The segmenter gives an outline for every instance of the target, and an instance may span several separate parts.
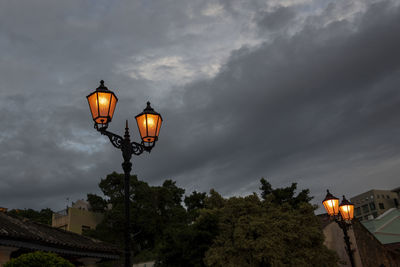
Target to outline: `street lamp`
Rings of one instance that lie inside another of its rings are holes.
[[[353,252],[351,248],[351,243],[347,231],[350,227],[354,214],[354,205],[347,200],[343,194],[343,201],[339,204],[339,198],[335,197],[327,189],[327,194],[325,198],[322,202],[330,218],[334,220],[343,231],[345,244],[346,244],[346,249],[349,256],[350,262],[352,267],[356,266],[354,263]]]
[[[140,143],[132,142],[130,140],[128,121],[126,121],[125,133],[124,138],[111,132],[107,131],[108,125],[111,122],[118,99],[113,92],[106,87],[103,80],[100,80],[100,85],[95,91],[87,96],[87,98],[94,123],[94,128],[102,134],[107,136],[110,140],[113,146],[121,150],[124,161],[122,164],[125,176],[124,183],[125,210],[125,257],[125,267],[130,267],[130,236],[129,189],[129,180],[132,167],[131,159],[132,155],[140,155],[145,151],[150,152],[157,141],[162,122],[162,116],[154,110],[147,101],[147,107],[140,114],[135,117],[137,122],[142,141]]]

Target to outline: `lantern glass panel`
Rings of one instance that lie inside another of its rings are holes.
[[[88,100],[89,104],[93,119],[96,119],[98,117],[98,113],[97,98],[97,93],[95,93],[91,95],[88,98]]]
[[[98,94],[99,112],[99,116],[107,118],[109,113],[111,98],[112,94],[109,92],[99,92],[96,94]]]
[[[147,124],[146,115],[148,114],[143,114],[143,115],[136,117],[137,123],[141,137],[144,140],[147,136]]]
[[[341,215],[344,220],[352,220],[354,215],[354,205],[350,205],[352,204],[348,205],[342,205],[339,207]]]
[[[339,209],[339,200],[337,199],[328,199],[323,202],[323,204],[328,214],[331,216],[337,215],[339,212],[338,207]]]
[[[158,122],[159,116],[157,115],[151,114],[147,114],[147,130],[148,136],[155,137],[156,135]]]
[[[111,102],[109,114],[110,119],[112,119],[115,109],[117,101],[117,100],[114,94],[111,94]]]
[[[160,130],[162,124],[162,120],[160,116],[158,116],[158,121],[156,135],[158,138]]]

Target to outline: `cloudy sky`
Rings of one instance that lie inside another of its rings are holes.
[[[11,208],[62,209],[69,200],[85,198],[87,193],[99,193],[98,184],[101,178],[114,171],[121,172],[122,154],[94,129],[86,98],[104,78],[106,85],[120,98],[109,130],[122,134],[125,120],[130,120],[133,139],[140,140],[133,117],[144,109],[146,101],[151,101],[154,108],[163,115],[164,121],[159,140],[152,153],[133,158],[133,173],[152,185],[159,185],[166,179],[173,179],[190,194],[193,190],[204,191],[214,188],[225,196],[245,195],[258,190],[260,177],[266,177],[275,188],[297,182],[300,188],[309,188],[317,204],[323,199],[327,188],[337,195],[345,194],[349,197],[373,188],[390,189],[399,186],[400,148],[400,1],[340,0],[116,0],[73,0],[65,1],[43,0],[2,0],[0,7],[0,206]]]

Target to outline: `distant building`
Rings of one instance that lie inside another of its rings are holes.
[[[399,205],[399,196],[398,192],[391,190],[379,190],[373,189],[366,192],[350,198],[350,200],[355,206],[354,216],[361,221],[366,220],[370,220],[376,218],[388,210],[392,208],[397,208]]]
[[[93,229],[101,222],[103,218],[103,214],[90,211],[90,205],[83,200],[79,200],[71,205],[73,206],[66,209],[58,212],[53,213],[52,220],[52,226],[61,229],[69,231],[80,234],[85,230]]]
[[[398,246],[396,246],[398,243],[383,244],[361,223],[356,219],[352,223],[351,227],[348,231],[354,258],[355,266],[360,267],[369,267],[371,266],[376,267],[383,266],[390,267],[388,266],[399,267],[400,265],[400,251]],[[335,222],[331,220],[327,214],[318,215],[321,223],[323,233],[325,237],[324,245],[328,248],[335,251],[340,259],[339,266],[344,267],[352,267],[349,261],[349,257],[345,248],[343,232]]]

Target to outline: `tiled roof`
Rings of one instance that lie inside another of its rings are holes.
[[[52,227],[47,225],[34,222],[0,212],[0,244],[18,247],[22,246],[29,249],[46,248],[51,251],[73,255],[84,255],[98,256],[106,258],[117,258],[122,252],[115,246],[107,243],[74,233]]]

